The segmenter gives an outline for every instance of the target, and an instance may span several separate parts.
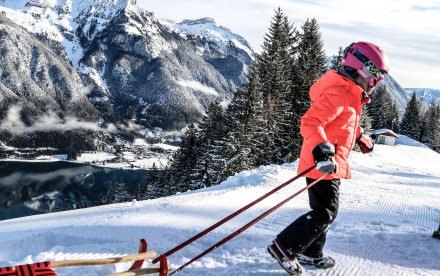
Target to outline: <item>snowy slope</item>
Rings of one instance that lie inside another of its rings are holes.
[[[440,275],[440,241],[429,237],[440,221],[440,171],[438,167],[440,155],[403,135],[395,147],[376,145],[373,154],[363,155],[354,151],[352,156],[353,180],[344,180],[341,189],[341,205],[338,217],[330,229],[325,250],[337,260],[337,265],[328,272],[307,267],[305,275]],[[296,163],[279,166],[267,166],[241,173],[228,179],[218,186],[159,199],[114,205],[0,221],[0,266],[5,266],[49,260],[92,258],[103,258],[121,254],[129,254],[137,251],[139,238],[147,238],[150,248],[159,254],[165,252],[269,191],[295,174]],[[287,275],[266,252],[266,247],[276,234],[298,216],[308,210],[307,194],[302,194],[245,232],[182,271],[179,275]],[[304,180],[300,179],[218,229],[171,256],[169,260],[175,269],[259,215],[291,194],[303,187]],[[56,269],[59,275],[104,275],[129,268],[130,264],[110,265],[110,266]]]

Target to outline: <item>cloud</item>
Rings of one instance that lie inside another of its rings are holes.
[[[264,37],[267,32],[275,10],[280,7],[298,29],[307,18],[316,18],[320,26],[324,41],[324,48],[328,56],[337,54],[339,46],[345,47],[354,41],[369,41],[379,45],[388,53],[390,60],[391,74],[403,87],[427,87],[440,89],[440,80],[436,75],[440,74],[440,68],[438,64],[438,49],[435,45],[440,45],[440,24],[437,24],[440,13],[440,1],[436,0],[416,1],[410,0],[371,0],[366,4],[360,6],[358,1],[340,0],[329,1],[281,0],[247,0],[237,1],[231,0],[217,1],[190,0],[186,1],[171,0],[167,1],[138,1],[138,5],[155,13],[157,17],[180,21],[184,19],[194,19],[211,16],[218,24],[228,28],[246,38],[256,52],[260,52]]]
[[[425,5],[426,6],[420,5],[416,5],[412,6],[412,10],[413,9],[416,11],[422,11],[437,10],[437,11],[440,10],[440,5],[427,6]]]
[[[0,130],[9,132],[16,135],[23,135],[38,132],[60,131],[62,132],[76,130],[101,131],[108,132],[115,132],[117,129],[112,123],[105,129],[99,127],[97,123],[84,121],[72,116],[67,116],[64,118],[60,118],[55,112],[51,110],[44,114],[37,117],[32,118],[32,124],[28,126],[22,121],[20,114],[23,107],[19,105],[13,105],[8,109],[7,116],[0,123]]]
[[[215,97],[219,96],[219,94],[216,90],[211,87],[205,85],[197,81],[181,80],[180,80],[176,83],[183,87],[192,88],[190,89],[196,90],[208,95],[217,96]]]

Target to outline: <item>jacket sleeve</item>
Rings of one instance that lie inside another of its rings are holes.
[[[363,132],[362,128],[359,126],[358,125],[355,136],[356,138],[356,139],[360,137],[360,136]]]
[[[312,148],[320,143],[329,142],[325,130],[326,125],[331,122],[341,114],[345,106],[346,100],[345,93],[341,93],[341,91],[336,90],[332,91],[329,91],[323,94],[317,99],[312,104],[308,111],[303,116],[301,119],[301,126],[300,130],[301,134],[310,146]]]

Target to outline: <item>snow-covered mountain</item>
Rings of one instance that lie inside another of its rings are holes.
[[[406,108],[407,104],[411,98],[411,96],[393,77],[386,73],[385,78],[385,83],[387,90],[390,94],[391,98],[391,100],[395,103],[399,113],[399,116],[402,118]]]
[[[437,105],[440,101],[440,90],[435,89],[419,88],[403,88],[391,75],[387,74],[385,77],[385,84],[388,92],[390,93],[391,99],[396,104],[400,117],[402,118],[404,114],[408,103],[411,99],[413,93],[416,93],[417,98],[422,99],[422,110],[426,110],[433,99]]]
[[[341,186],[340,205],[338,217],[329,229],[324,251],[335,258],[336,266],[327,271],[308,266],[304,275],[422,275],[427,276],[440,274],[440,258],[439,241],[432,238],[431,234],[440,224],[440,187],[439,154],[404,136],[399,137],[397,146],[376,145],[374,151],[368,155],[354,152],[351,158],[353,180],[344,180]],[[218,186],[147,201],[133,202],[0,221],[0,267],[51,260],[108,258],[137,252],[139,238],[147,238],[149,251],[155,251],[159,256],[268,192],[296,174],[297,163],[280,165],[264,166],[232,176]],[[304,192],[241,234],[184,269],[178,275],[287,275],[267,252],[266,247],[281,230],[309,209],[307,193]],[[176,269],[297,191],[304,187],[305,179],[299,179],[215,230],[170,256],[169,263]],[[89,275],[100,276],[127,270],[132,263],[114,265],[55,269],[58,275]]]
[[[222,26],[218,26],[213,18],[203,18],[196,20],[184,20],[178,24],[172,20],[162,19],[161,22],[163,24],[173,31],[180,34],[182,37],[187,38],[187,36],[201,36],[206,38],[212,41],[216,41],[216,44],[222,48],[223,52],[228,53],[231,49],[230,50],[231,45],[241,49],[246,52],[248,56],[253,56],[254,54],[251,47],[245,39],[241,36]],[[244,59],[248,58],[245,55],[243,58]]]
[[[63,45],[59,55],[67,58],[75,69],[79,71],[83,84],[88,90],[88,98],[102,113],[113,113],[134,120],[148,127],[155,126],[176,129],[200,119],[211,100],[228,101],[234,92],[245,80],[244,75],[253,58],[253,51],[244,39],[225,28],[216,25],[213,20],[185,21],[178,24],[158,20],[153,14],[138,7],[135,1],[127,0],[0,0],[0,10],[9,18],[30,32],[46,40],[49,45]]]
[[[433,100],[437,105],[440,101],[440,89],[419,88],[406,88],[405,90],[411,95],[415,92],[418,98],[423,99],[424,102],[428,104],[430,104]]]
[[[36,115],[48,110],[62,116],[67,114],[81,118],[99,117],[99,113],[90,103],[86,96],[88,91],[81,81],[80,75],[64,57],[56,54],[63,52],[54,44],[48,45],[12,22],[2,14],[0,14],[0,66],[1,70],[0,93],[0,118],[4,118],[9,109],[14,106],[23,111],[22,115]],[[19,125],[11,125],[10,128],[19,128]],[[7,127],[2,125],[3,130]]]

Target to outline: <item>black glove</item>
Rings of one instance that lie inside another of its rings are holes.
[[[334,158],[335,154],[335,150],[334,146],[329,143],[321,143],[317,145],[316,145],[312,151],[312,153],[314,158],[314,162],[316,165],[316,169],[320,172],[324,174],[328,174],[332,172],[332,171],[337,172],[338,166]]]
[[[362,134],[357,138],[356,142],[359,146],[361,150],[362,153],[368,153],[372,151],[374,147],[374,144],[372,140],[367,136],[363,134]]]

